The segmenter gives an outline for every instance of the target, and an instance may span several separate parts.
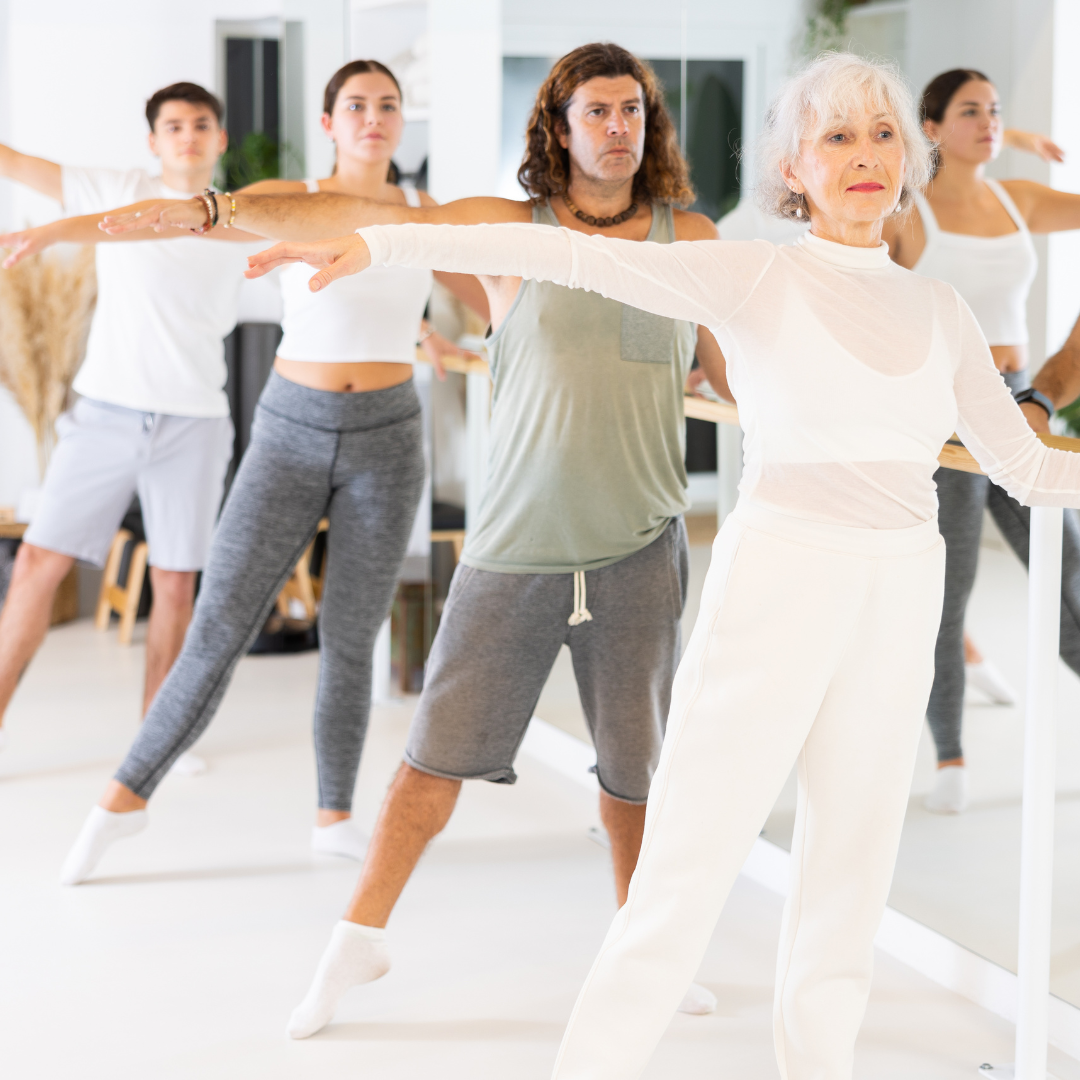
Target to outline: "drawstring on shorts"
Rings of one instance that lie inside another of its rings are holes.
[[[584,571],[576,571],[574,575],[574,610],[568,620],[569,626],[576,626],[586,621],[592,621],[593,617],[586,607],[586,584]]]

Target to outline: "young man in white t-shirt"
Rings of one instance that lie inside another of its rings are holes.
[[[180,650],[193,607],[196,574],[204,565],[232,451],[233,430],[224,388],[226,378],[223,339],[235,325],[246,250],[230,243],[210,243],[195,238],[97,247],[98,297],[84,363],[73,384],[80,400],[58,423],[59,441],[48,468],[38,506],[18,552],[6,601],[0,611],[0,723],[20,677],[47,632],[54,593],[76,559],[103,566],[112,540],[133,496],[138,493],[148,540],[153,602],[147,633],[144,713]],[[71,167],[28,156],[0,144],[0,175],[25,184],[61,202],[67,215],[84,215],[151,198],[184,198],[208,188],[227,141],[220,100],[195,83],[177,83],[155,93],[146,104],[150,150],[161,160],[161,176],[152,178],[146,171]],[[199,771],[202,763],[188,755],[186,771]]]

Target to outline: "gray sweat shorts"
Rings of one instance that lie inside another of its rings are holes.
[[[114,536],[135,493],[139,496],[152,566],[168,571],[196,571],[204,568],[223,495],[224,481],[233,450],[233,426],[229,417],[199,418],[146,412],[83,398],[57,420],[59,440],[47,470],[40,499],[24,538],[27,543],[103,567]]]
[[[571,627],[568,621],[575,608],[574,574],[500,574],[458,565],[428,662],[424,688],[409,733],[404,759],[417,770],[449,779],[482,779],[499,783],[515,783],[513,764],[540,695],[562,644],[569,646],[583,711],[597,752],[597,776],[604,792],[629,803],[645,803],[659,755],[669,707],[672,681],[681,655],[680,623],[688,582],[688,546],[684,522],[679,516],[650,545],[619,562],[585,574],[586,605],[593,619]]]

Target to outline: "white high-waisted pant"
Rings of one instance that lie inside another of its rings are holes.
[[[846,1080],[851,1076],[854,1042],[864,1014],[872,973],[873,943],[890,887],[920,731],[933,676],[934,645],[941,613],[945,551],[934,520],[905,530],[857,529],[802,520],[742,501],[718,533],[694,631],[676,676],[665,742],[649,796],[643,845],[627,902],[619,911],[577,1001],[555,1068],[557,1080],[632,1080],[640,1075],[697,969],[729,892],[794,763],[798,762],[798,802],[791,860],[792,886],[783,916],[775,992],[774,1035],[783,1080]]]

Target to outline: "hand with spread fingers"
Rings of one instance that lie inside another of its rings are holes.
[[[55,243],[57,239],[50,224],[0,235],[0,248],[9,249],[2,263],[3,269],[10,269],[27,257],[39,253]]]
[[[1048,137],[1037,133],[1014,129],[1007,129],[1003,134],[1004,144],[1011,148],[1035,155],[1047,162],[1061,163],[1065,162],[1065,151]]]
[[[308,283],[312,292],[318,291],[338,279],[367,269],[370,265],[370,252],[366,243],[359,235],[354,234],[329,240],[310,242],[284,242],[249,257],[249,269],[244,276],[252,279],[260,277],[279,266],[297,262],[302,262],[319,270]]]

